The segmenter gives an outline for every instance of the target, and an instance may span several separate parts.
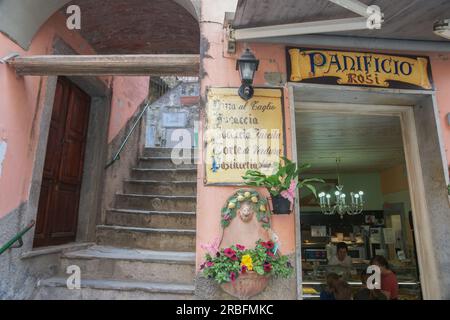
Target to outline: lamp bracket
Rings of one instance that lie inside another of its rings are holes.
[[[227,28],[226,33],[227,31],[227,53],[231,54],[235,54],[237,49],[236,48],[236,44],[235,31],[232,27],[231,25]]]
[[[252,98],[254,94],[254,90],[252,86],[250,85],[251,84],[243,83],[239,89],[239,91],[238,92],[240,97],[246,101],[247,101]]]
[[[225,15],[224,22],[224,26],[226,34],[227,49],[227,53],[230,54],[235,54],[236,52],[236,44],[235,31],[232,25],[235,16],[235,12],[226,12]]]

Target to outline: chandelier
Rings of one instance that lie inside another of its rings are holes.
[[[345,214],[354,215],[361,214],[363,210],[364,202],[363,195],[364,197],[364,192],[360,191],[356,193],[352,192],[350,193],[351,203],[347,203],[347,197],[343,190],[344,186],[340,183],[339,168],[340,159],[338,157],[336,160],[336,164],[338,180],[338,184],[334,193],[335,199],[333,204],[332,201],[332,195],[328,193],[323,192],[319,193],[319,197],[320,207],[323,214],[328,215],[339,214],[342,220]]]

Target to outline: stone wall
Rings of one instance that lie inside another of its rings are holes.
[[[181,135],[184,133],[189,134],[186,138],[190,141],[183,140],[183,146],[189,148],[197,146],[196,142],[196,123],[199,119],[199,105],[198,101],[199,91],[199,86],[198,82],[181,82],[168,92],[151,106],[147,113],[146,143],[146,147],[173,147],[180,143]]]

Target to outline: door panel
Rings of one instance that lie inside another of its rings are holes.
[[[45,212],[46,208],[49,206],[50,198],[50,184],[48,180],[44,180],[41,187],[39,202],[38,213],[38,217],[41,216],[42,212]],[[40,240],[45,238],[45,226],[46,222],[45,219],[41,218],[37,219],[35,231],[35,241]]]
[[[60,182],[64,183],[73,184],[77,184],[81,182],[83,167],[83,163],[82,159],[84,147],[84,143],[81,141],[67,141],[66,139],[63,148],[60,171]]]
[[[70,186],[60,185],[53,193],[53,211],[58,214],[53,215],[53,220],[51,225],[50,236],[54,241],[65,242],[65,238],[74,238],[76,235],[76,225],[78,212],[78,207],[73,204],[78,204],[79,194],[76,186]],[[57,238],[64,238],[58,241]]]
[[[58,146],[62,144],[61,134],[63,133],[63,125],[65,121],[64,118],[65,117],[64,102],[68,93],[67,87],[63,83],[62,81],[58,81],[56,88],[54,104],[52,114],[47,145],[47,151],[51,148],[53,152],[47,152],[44,167],[44,179],[49,179],[53,180],[57,177],[59,165],[59,154],[61,151]]]
[[[90,97],[80,89],[65,78],[58,78],[47,146],[47,150],[37,219],[37,224],[34,247],[63,244],[75,241],[76,237],[80,191],[82,179],[85,149],[90,107]]]

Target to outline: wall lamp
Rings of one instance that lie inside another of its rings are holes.
[[[259,65],[259,60],[257,60],[254,54],[247,48],[243,54],[237,61],[236,66],[236,70],[239,70],[242,84],[238,92],[240,97],[246,101],[252,98],[254,93],[254,90],[252,86],[254,78],[255,73],[258,69]]]

